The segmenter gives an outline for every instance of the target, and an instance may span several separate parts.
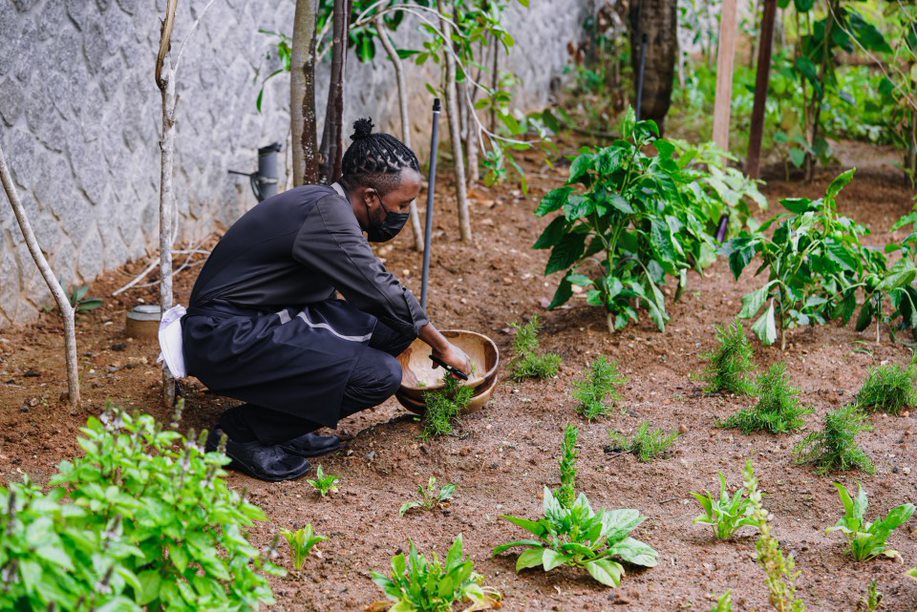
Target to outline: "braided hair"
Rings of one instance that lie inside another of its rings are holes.
[[[372,133],[373,123],[369,117],[353,122],[354,131],[351,137],[352,143],[343,155],[341,183],[349,190],[358,186],[372,187],[383,196],[397,188],[401,180],[401,171],[410,168],[420,173],[420,165],[415,153],[395,137],[385,133]]]

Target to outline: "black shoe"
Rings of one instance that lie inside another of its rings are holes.
[[[309,432],[278,445],[280,448],[289,453],[303,457],[313,457],[333,452],[341,447],[340,437],[333,435],[324,436]]]
[[[306,474],[311,468],[310,463],[302,457],[284,450],[276,445],[264,445],[257,441],[241,443],[228,438],[225,453],[232,461],[228,467],[245,473],[259,479],[272,482],[296,479]],[[209,437],[207,443],[207,448],[210,452],[215,450],[223,431],[216,427]]]

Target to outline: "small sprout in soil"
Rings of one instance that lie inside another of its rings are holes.
[[[908,576],[917,580],[917,567],[915,567],[908,571],[907,574]]]
[[[576,482],[578,453],[576,447],[579,430],[573,425],[568,425],[565,431],[562,447],[561,458],[559,464],[561,485],[556,494],[556,498],[563,507],[568,508],[574,504],[576,496],[575,486]]]
[[[703,391],[710,393],[718,393],[725,392],[740,395],[748,395],[754,393],[754,384],[748,379],[754,368],[752,361],[753,350],[741,323],[737,321],[730,326],[715,326],[718,346],[713,350],[700,356],[708,362],[700,378],[708,384]]]
[[[592,364],[584,380],[577,382],[573,394],[574,398],[579,401],[577,411],[591,421],[597,418],[608,414],[613,408],[615,403],[623,398],[616,388],[627,383],[628,379],[619,372],[617,362],[608,362],[604,356],[599,356]]]
[[[801,573],[795,569],[795,561],[792,554],[785,557],[781,549],[779,540],[773,536],[768,518],[769,512],[762,506],[762,495],[758,488],[758,482],[751,460],[746,463],[743,484],[753,508],[753,516],[756,520],[760,534],[756,544],[757,555],[756,560],[765,572],[767,585],[769,590],[769,602],[775,609],[785,612],[801,612],[807,609],[804,602],[796,597],[796,582]]]
[[[915,378],[917,378],[917,369],[913,364],[906,367],[896,364],[892,364],[871,368],[867,378],[856,398],[857,404],[860,408],[870,412],[882,411],[893,415],[898,415],[904,411],[917,405],[917,389],[915,389]]]
[[[324,498],[330,493],[338,491],[337,484],[340,480],[340,477],[332,474],[325,474],[322,465],[319,465],[316,470],[316,478],[308,480],[306,482],[310,485]]]
[[[651,428],[649,422],[644,421],[638,428],[634,435],[629,438],[621,432],[609,431],[609,436],[612,442],[606,449],[610,452],[623,452],[635,455],[640,462],[650,462],[656,458],[668,455],[673,444],[680,435],[678,431],[667,432],[661,429]]]
[[[915,506],[909,503],[903,504],[891,509],[885,518],[879,518],[873,522],[867,521],[865,516],[868,506],[867,494],[859,483],[857,498],[852,498],[848,489],[841,483],[835,482],[845,513],[834,526],[827,529],[827,534],[838,530],[846,536],[851,554],[857,561],[866,561],[881,555],[892,558],[900,558],[900,553],[887,547],[887,540],[893,531],[906,523],[915,512]]]
[[[695,492],[690,493],[703,507],[704,513],[693,520],[693,524],[702,524],[711,525],[717,538],[721,540],[731,539],[742,526],[757,526],[757,521],[753,516],[754,510],[744,488],[740,488],[730,497],[726,479],[721,472],[719,476],[721,486],[719,495],[709,492],[703,494]]]
[[[418,552],[415,544],[411,541],[409,554],[399,553],[391,559],[392,575],[388,576],[379,572],[372,572],[372,580],[383,590],[390,601],[378,602],[367,609],[377,611],[388,610],[407,611],[411,610],[439,612],[453,610],[454,603],[471,603],[467,610],[483,610],[501,607],[502,596],[496,589],[482,585],[485,577],[474,571],[474,562],[463,554],[463,538],[460,533],[449,550],[443,564],[434,551],[431,561]]]
[[[417,508],[422,508],[430,512],[437,507],[442,508],[447,506],[455,491],[456,485],[451,483],[442,486],[441,488],[437,487],[437,479],[431,476],[426,486],[422,484],[418,486],[418,491],[421,497],[421,500],[412,500],[404,503],[401,507],[399,512],[402,517],[411,510]]]
[[[529,378],[536,378],[543,379],[553,377],[557,375],[562,360],[560,356],[552,353],[538,354],[540,343],[538,336],[540,325],[540,319],[537,315],[533,315],[529,323],[520,326],[516,321],[510,325],[516,330],[514,347],[515,355],[509,364],[512,378],[519,381]]]
[[[294,531],[286,529],[280,531],[289,544],[293,561],[294,570],[298,571],[301,570],[307,558],[310,554],[314,546],[320,542],[328,540],[329,537],[315,534],[312,524],[307,524],[306,527]]]
[[[785,363],[779,362],[772,365],[768,371],[758,377],[755,389],[760,401],[753,407],[741,410],[718,424],[722,428],[739,429],[746,434],[758,431],[767,431],[773,433],[787,433],[799,430],[805,426],[804,415],[812,413],[811,409],[801,406],[798,399],[799,391],[789,384]]]
[[[872,430],[872,426],[868,423],[866,415],[855,405],[851,404],[828,413],[825,418],[823,430],[811,433],[796,445],[793,450],[797,463],[815,465],[818,473],[823,475],[835,471],[858,469],[871,474],[875,472],[875,467],[871,459],[856,443],[856,437],[860,432]]]
[[[884,594],[878,590],[876,579],[872,579],[869,584],[863,597],[858,601],[857,605],[856,612],[877,612],[880,608]]]
[[[454,430],[454,426],[460,415],[470,402],[473,395],[473,389],[468,386],[462,386],[456,378],[448,374],[444,378],[444,389],[426,392],[423,394],[426,407],[423,418],[423,430],[420,437],[425,440],[439,436],[451,434]]]
[[[101,298],[91,297],[87,296],[89,290],[89,286],[83,286],[72,290],[69,296],[70,303],[77,313],[86,312],[96,309],[102,306],[104,302]]]
[[[717,603],[711,608],[711,612],[733,612],[732,596],[731,591],[726,591],[717,601]]]

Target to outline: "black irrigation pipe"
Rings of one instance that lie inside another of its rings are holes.
[[[422,277],[421,300],[422,309],[426,310],[428,302],[428,291],[433,221],[436,170],[438,155],[439,131],[439,118],[441,110],[440,98],[435,98],[432,110],[432,119],[431,142],[427,202],[425,225]]]

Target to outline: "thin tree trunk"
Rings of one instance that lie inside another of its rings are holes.
[[[44,280],[53,296],[62,316],[64,325],[68,387],[68,397],[71,407],[77,408],[81,402],[75,328],[75,312],[64,290],[56,278],[39,246],[10,174],[2,147],[0,147],[0,180],[8,198],[29,251]]]
[[[379,38],[393,66],[396,77],[402,132],[402,142],[411,149],[410,124],[408,106],[407,91],[402,62],[385,29],[382,15],[377,15],[374,19],[374,23]],[[410,219],[415,250],[422,251],[424,247],[422,231],[416,202],[412,201],[410,205]]]
[[[291,116],[293,171],[293,186],[319,182],[319,171],[316,127],[315,84],[316,47],[317,43],[316,26],[317,0],[297,0],[295,12],[292,46],[291,89],[290,111]]]
[[[457,100],[456,73],[455,59],[452,54],[451,45],[452,45],[451,24],[444,18],[446,14],[444,0],[437,0],[437,4],[440,15],[440,26],[445,38],[444,44],[450,48],[444,50],[445,69],[445,104],[449,122],[450,139],[452,143],[456,183],[456,195],[460,228],[460,233],[462,241],[471,241],[472,235],[467,198],[466,179],[459,121],[459,108]]]
[[[833,17],[828,20],[824,37],[825,41],[824,46],[822,63],[820,67],[819,80],[821,89],[813,87],[813,117],[809,149],[814,151],[819,134],[819,130],[821,110],[826,88],[826,78],[829,62],[833,61],[830,51],[830,39],[834,23]],[[805,181],[811,181],[814,176],[815,159],[811,152],[806,153]],[[830,15],[838,15],[838,6],[835,0],[829,0],[831,7]]]
[[[496,91],[499,85],[499,40],[495,34],[492,39],[493,49],[491,84],[492,91]],[[496,108],[491,104],[489,121],[490,123],[490,129],[491,133],[496,133],[497,126],[496,125]]]
[[[332,63],[321,150],[320,182],[331,183],[337,180],[340,175],[343,141],[343,124],[344,71],[346,59],[347,42],[350,8],[350,0],[334,0],[333,19]]]
[[[475,119],[472,115],[475,111],[468,99],[468,87],[467,83],[457,84],[463,144],[467,155],[467,178],[469,187],[479,181],[477,146],[477,133]]]
[[[768,90],[775,19],[777,8],[777,0],[764,0],[763,15],[761,23],[761,34],[758,46],[758,55],[755,92],[751,122],[746,171],[749,177],[755,179],[759,178],[760,158]]]

